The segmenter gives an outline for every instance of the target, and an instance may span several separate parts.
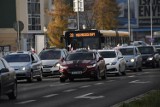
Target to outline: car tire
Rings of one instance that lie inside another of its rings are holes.
[[[107,78],[106,69],[105,67],[104,74],[101,78],[102,80],[106,80]]]
[[[69,80],[71,82],[75,81],[74,80],[74,78],[70,77]]]
[[[42,71],[41,69],[40,74],[37,79],[37,81],[42,81]]]
[[[27,82],[31,82],[29,83],[33,82],[33,71],[32,73],[31,71],[30,76],[27,80]]]
[[[60,82],[62,83],[66,81],[66,79],[64,78],[60,78]]]
[[[13,100],[17,98],[17,83],[15,83],[13,87],[12,92],[11,91],[8,95],[9,99]]]
[[[99,68],[95,73],[94,80],[97,81],[100,79],[100,73]]]

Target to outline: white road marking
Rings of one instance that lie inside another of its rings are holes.
[[[75,89],[71,89],[63,91],[64,92],[71,92],[77,90]]]
[[[59,95],[57,94],[49,94],[51,95],[42,96],[45,98],[53,97]]]
[[[101,85],[105,83],[103,83],[97,83],[94,85]]]
[[[80,99],[79,98],[92,99],[104,98],[104,96],[88,96],[94,94],[92,93],[87,93],[89,94],[85,94],[80,96],[74,97],[76,98]]]
[[[81,88],[86,88],[92,86],[90,85],[86,85],[84,86],[79,87]]]
[[[116,80],[107,80],[109,81],[105,81],[108,82],[112,82]]]
[[[50,85],[50,87],[59,86],[61,86],[69,84],[70,83],[60,83],[62,84],[58,84]]]
[[[29,100],[25,101],[17,103],[18,104],[25,104],[37,101],[35,100]]]
[[[142,83],[143,84],[151,82],[149,81],[145,81],[135,80],[128,83]]]
[[[127,76],[130,77],[135,77],[135,75],[131,75],[133,76]]]

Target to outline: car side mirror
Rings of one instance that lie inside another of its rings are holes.
[[[39,62],[35,60],[33,61],[32,62],[32,63],[36,63]]]
[[[64,61],[64,57],[63,56],[60,60],[62,63]]]

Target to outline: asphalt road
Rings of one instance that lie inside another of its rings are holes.
[[[151,90],[158,89],[160,89],[160,69],[143,69],[143,71],[141,72],[136,72],[128,71],[128,72],[126,76],[108,76],[107,80],[93,81],[94,80],[84,79],[78,79],[73,82],[66,81],[65,83],[60,83],[58,78],[44,78],[42,82],[39,82],[35,81],[32,83],[28,83],[25,81],[19,81],[18,84],[18,96],[17,100],[8,100],[7,96],[2,96],[1,100],[0,101],[0,107],[110,107],[121,102],[145,93]]]

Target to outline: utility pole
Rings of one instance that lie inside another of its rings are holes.
[[[130,0],[128,0],[128,26],[129,38],[129,45],[131,41],[132,43],[133,39],[133,38],[131,34],[131,23],[130,18],[131,20],[130,11]]]
[[[153,13],[152,6],[152,0],[150,0],[150,16],[151,28],[151,45],[153,45],[153,19],[152,21],[153,16],[151,15],[153,15],[152,11]]]

